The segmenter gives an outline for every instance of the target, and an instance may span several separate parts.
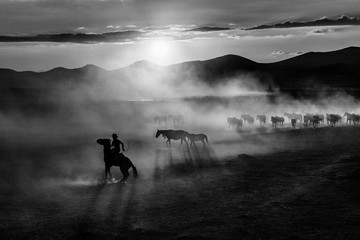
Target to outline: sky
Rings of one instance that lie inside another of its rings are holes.
[[[275,29],[267,29],[248,31],[243,29],[254,26],[289,21],[309,21],[325,17],[335,19],[343,15],[354,17],[360,16],[360,1],[355,0],[205,0],[40,0],[0,0],[0,36],[25,37],[42,35],[51,36],[67,33],[79,34],[86,39],[90,37],[100,37],[100,40],[72,41],[55,40],[51,37],[45,41],[8,40],[0,42],[0,68],[9,68],[21,71],[25,70],[44,71],[57,67],[76,68],[90,63],[109,70],[124,67],[136,61],[145,59],[160,65],[165,65],[194,60],[203,60],[229,54],[236,54],[258,62],[274,62],[310,51],[330,51],[352,46],[360,46],[356,36],[359,36],[360,26],[314,26],[299,28]],[[188,31],[205,26],[226,28],[219,31]],[[114,35],[105,35],[109,33],[118,34],[114,40]],[[101,39],[110,37],[111,41]]]

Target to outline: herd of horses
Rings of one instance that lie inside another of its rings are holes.
[[[285,116],[289,121],[293,129],[296,128],[297,123],[302,123],[306,127],[312,126],[312,127],[316,128],[325,123],[329,126],[333,127],[342,122],[342,119],[345,118],[347,125],[355,125],[360,123],[360,115],[352,113],[345,112],[343,116],[336,114],[312,114],[308,113],[304,114],[294,113],[289,113],[285,112],[283,116],[271,116],[270,119],[272,127],[275,129],[283,126],[285,121]],[[254,117],[248,114],[242,114],[240,118],[232,117],[228,117],[227,120],[229,130],[234,129],[240,131],[245,125],[252,126],[254,123]],[[266,125],[267,117],[264,115],[257,115],[256,119],[262,127]]]
[[[175,128],[176,127],[183,126],[184,124],[184,117],[180,114],[170,114],[168,115],[163,115],[155,116],[154,119],[154,123],[159,126],[161,127],[165,127],[167,126],[169,121],[172,121]]]
[[[301,123],[306,127],[312,127],[316,128],[325,123],[329,126],[333,127],[342,122],[344,117],[347,125],[355,125],[360,123],[360,115],[346,112],[342,116],[338,114],[313,114],[305,113],[307,114],[289,113],[285,112],[283,116],[270,116],[271,126],[275,129],[284,125],[285,117],[288,119],[291,124],[292,128],[295,128],[297,123]],[[107,179],[108,173],[113,180],[110,170],[111,166],[118,166],[123,175],[122,182],[125,182],[129,175],[129,169],[132,168],[134,176],[137,177],[137,170],[131,160],[122,153],[115,154],[111,152],[111,139],[97,139],[97,143],[103,146],[104,159],[105,165],[105,179]],[[157,138],[161,135],[165,138],[167,147],[171,148],[171,140],[181,140],[180,147],[184,141],[188,147],[194,146],[196,148],[195,142],[202,142],[204,149],[209,138],[204,134],[195,134],[182,130],[175,130],[169,129],[167,130],[157,130],[155,138]],[[233,129],[240,131],[245,125],[249,126],[253,126],[255,122],[255,117],[248,114],[242,114],[241,118],[229,117],[227,119],[229,130]],[[182,126],[184,123],[184,119],[182,115],[179,114],[175,115],[170,115],[156,116],[154,119],[155,123],[160,126],[167,125],[168,120],[173,120],[174,126]],[[267,118],[266,115],[257,115],[256,120],[259,122],[260,126],[265,126],[267,122]]]

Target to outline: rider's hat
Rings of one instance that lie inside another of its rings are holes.
[[[118,135],[115,133],[113,133],[112,136],[114,138],[118,138]]]

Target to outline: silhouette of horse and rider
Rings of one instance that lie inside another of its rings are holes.
[[[137,177],[137,170],[135,166],[133,164],[130,159],[120,152],[120,145],[123,152],[125,151],[124,146],[124,145],[118,138],[117,134],[115,132],[112,136],[113,140],[107,139],[97,139],[97,143],[103,146],[104,159],[105,165],[105,181],[108,179],[108,173],[113,181],[114,179],[109,169],[113,166],[119,166],[121,171],[123,175],[123,177],[120,181],[124,183],[129,176],[130,175],[128,171],[131,167],[132,168],[134,176]]]

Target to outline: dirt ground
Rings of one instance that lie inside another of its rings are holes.
[[[13,191],[3,190],[0,196],[0,231],[1,239],[259,239],[360,239],[360,145],[360,127],[324,127],[317,129],[306,129],[270,131],[246,134],[224,133],[211,138],[208,146],[188,149],[184,147],[167,150],[163,142],[161,146],[152,146],[151,164],[144,166],[136,161],[136,153],[132,158],[140,174],[137,180],[130,176],[127,183],[108,184],[97,181],[89,181],[47,185],[26,184],[19,190]],[[10,158],[9,150],[1,148],[2,156]],[[38,158],[46,157],[33,152],[23,153]],[[6,190],[12,183],[1,183]],[[44,164],[40,166],[44,168],[57,167]],[[20,173],[12,178],[14,182]],[[113,173],[120,172],[113,168]]]

